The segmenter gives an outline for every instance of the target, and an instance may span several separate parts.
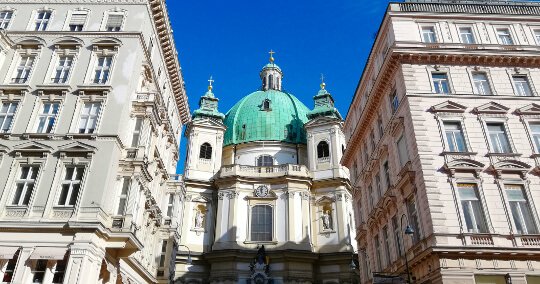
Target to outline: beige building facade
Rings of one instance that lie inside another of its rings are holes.
[[[342,162],[351,172],[362,283],[369,283],[400,276],[405,281],[409,269],[413,283],[540,283],[540,190],[539,168],[540,164],[540,102],[538,98],[540,87],[540,5],[531,2],[427,1],[408,1],[389,4],[349,111],[344,128],[348,143]]]
[[[0,3],[0,283],[169,283],[174,278],[174,262],[180,235],[181,203],[184,197],[184,185],[175,174],[178,157],[179,135],[183,125],[190,120],[187,100],[165,4],[163,0],[92,0],[22,1],[6,0]]]

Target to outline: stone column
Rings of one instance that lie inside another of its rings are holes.
[[[93,283],[98,283],[98,279],[100,274],[101,266],[105,253],[105,252],[93,244],[89,243],[73,244],[70,249],[70,255],[66,269],[65,280],[66,283],[76,284]]]
[[[31,282],[31,280],[26,278],[30,278],[30,265],[29,267],[30,262],[29,258],[34,249],[35,248],[29,247],[23,247],[20,251],[18,260],[15,268],[14,275],[12,282],[13,283],[24,283]]]

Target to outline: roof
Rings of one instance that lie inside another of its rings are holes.
[[[299,144],[306,144],[306,137],[304,125],[308,121],[307,116],[309,109],[293,95],[288,93],[276,90],[269,90],[265,91],[257,91],[250,94],[243,98],[237,103],[227,112],[224,123],[227,128],[224,137],[224,146],[256,141],[278,141]],[[270,108],[266,110],[262,107],[265,100],[269,100]]]

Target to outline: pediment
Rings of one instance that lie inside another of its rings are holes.
[[[533,103],[517,109],[516,112],[517,114],[521,114],[528,115],[526,114],[535,115],[540,115],[540,105]]]
[[[319,204],[331,203],[335,202],[335,199],[327,196],[324,196],[320,198],[314,203]]]
[[[211,200],[207,198],[202,196],[196,196],[191,199],[192,202],[203,203],[209,203],[210,201]]]
[[[27,142],[20,144],[17,145],[13,147],[13,151],[18,152],[42,152],[40,153],[47,152],[52,152],[53,148],[47,145],[38,142],[32,141],[31,142]]]
[[[321,116],[307,122],[305,125],[305,127],[315,126],[329,124],[341,124],[343,121],[337,118]]]
[[[215,128],[213,127],[223,128],[224,126],[225,125],[221,122],[214,119],[206,118],[202,119],[196,119],[191,121],[192,126],[197,126],[208,127]]]
[[[488,103],[474,108],[474,112],[479,113],[487,113],[504,114],[508,112],[509,108],[507,107],[492,101]]]
[[[465,111],[467,107],[455,102],[449,101],[445,101],[445,102],[432,106],[430,109],[431,112],[448,112],[461,113],[465,112]]]
[[[90,145],[84,143],[78,142],[72,142],[58,147],[59,152],[63,153],[61,152],[67,153],[65,152],[74,153],[95,153],[96,148]]]
[[[460,169],[469,169],[474,170],[479,169],[483,169],[485,165],[483,163],[470,159],[458,159],[453,161],[452,161],[445,164],[445,168],[450,169],[455,169],[453,170]]]
[[[531,166],[524,162],[523,162],[516,160],[506,160],[495,163],[493,166],[494,169],[499,170],[516,170],[520,171],[524,170],[528,170],[532,167]]]

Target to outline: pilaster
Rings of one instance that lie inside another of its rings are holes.
[[[87,283],[98,283],[101,267],[105,252],[100,250],[99,248],[92,244],[73,244],[70,249],[70,255],[66,269],[65,280],[66,283],[71,283],[75,284],[80,283],[82,284]]]

